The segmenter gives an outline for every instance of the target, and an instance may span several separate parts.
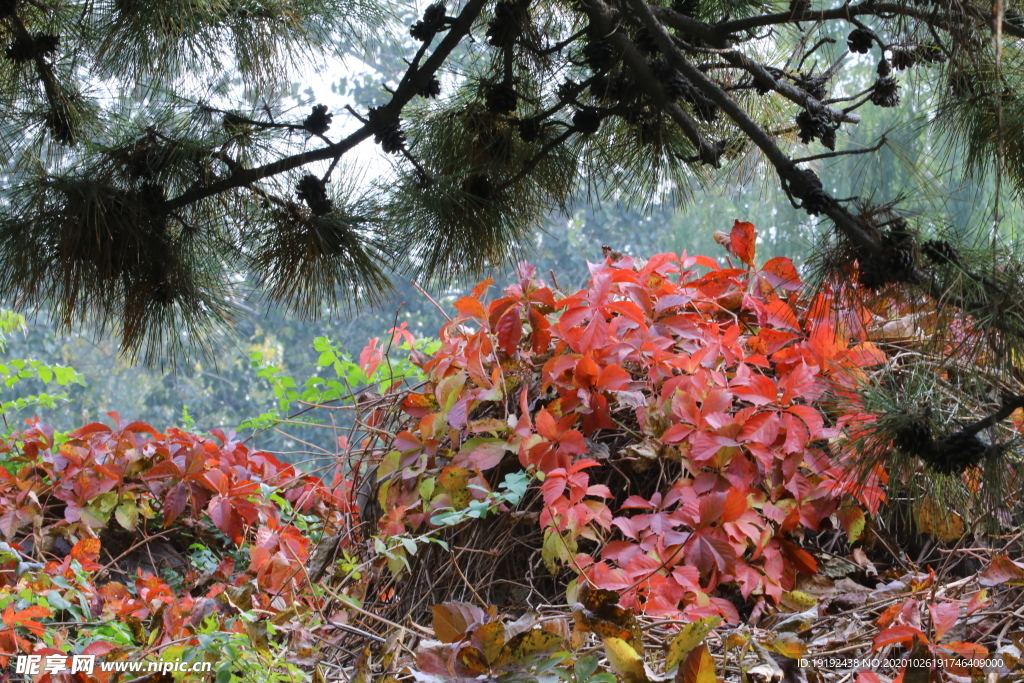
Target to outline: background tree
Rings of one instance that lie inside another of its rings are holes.
[[[818,245],[821,280],[859,298],[881,293],[909,311],[928,298],[943,312],[926,331],[935,341],[924,368],[947,362],[944,331],[958,325],[971,331],[956,362],[972,372],[959,372],[952,403],[919,392],[893,412],[926,430],[952,429],[965,411],[998,415],[1019,396],[1014,365],[1021,336],[1019,259],[996,238],[1009,204],[1022,187],[1021,18],[1017,6],[957,2],[845,4],[680,1],[669,7],[640,0],[548,2],[470,0],[459,6],[431,5],[412,21],[403,62],[357,41],[368,27],[392,28],[402,22],[355,3],[148,4],[6,3],[1,16],[9,44],[3,62],[5,141],[9,151],[0,238],[0,293],[16,306],[47,308],[61,331],[83,324],[111,333],[127,356],[155,360],[223,347],[215,338],[239,314],[239,302],[254,290],[309,318],[330,312],[333,304],[380,299],[393,273],[410,269],[440,285],[518,257],[557,211],[567,214],[592,197],[616,198],[644,211],[723,187],[735,193],[757,180],[775,189],[826,239]],[[283,111],[299,56],[320,54],[335,41],[379,69],[384,91],[340,113],[319,103],[298,114]],[[358,145],[373,140],[390,167],[362,184],[347,163]],[[919,406],[944,405],[937,422]],[[851,172],[849,161],[882,173]],[[643,231],[628,225],[629,245]]]

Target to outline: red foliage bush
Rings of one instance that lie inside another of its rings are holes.
[[[83,621],[111,620],[133,626],[138,647],[160,647],[179,641],[188,642],[202,622],[212,616],[224,631],[242,631],[237,608],[225,595],[254,582],[258,590],[244,591],[253,608],[275,613],[294,601],[314,602],[303,567],[309,556],[310,538],[291,523],[296,513],[315,519],[321,530],[353,525],[348,484],[338,475],[330,486],[266,453],[253,450],[231,436],[214,429],[212,439],[171,428],[164,434],[143,423],[125,423],[112,413],[116,427],[94,422],[56,441],[52,427],[36,422],[0,446],[6,457],[0,472],[0,533],[17,555],[0,572],[0,598],[10,598],[27,588],[33,595],[52,596],[51,604],[88,605]],[[183,587],[172,588],[165,579],[137,567],[128,584],[110,579],[120,562],[159,538],[170,539],[180,552],[196,541],[226,557],[203,576],[193,567],[185,574]],[[36,605],[20,610],[8,605],[0,638],[0,668],[6,665],[10,653],[31,652],[46,654],[49,650],[21,635],[42,636],[39,619],[50,621],[61,608]],[[115,646],[94,635],[88,623],[75,631],[74,637],[92,640],[85,654],[106,654]],[[42,571],[20,574],[17,565],[30,558],[47,560]],[[250,561],[238,567],[229,552],[247,543]],[[127,550],[115,556],[112,548],[126,545],[123,538],[114,544],[116,535],[129,537]],[[68,637],[57,629],[49,635],[58,642]]]
[[[708,257],[660,254],[643,263],[628,257],[592,266],[589,287],[564,297],[542,283],[528,264],[519,267],[519,281],[488,304],[483,299],[489,280],[455,303],[458,315],[441,330],[441,350],[419,363],[430,379],[426,388],[405,398],[403,408],[414,422],[398,436],[380,474],[397,473],[382,489],[386,511],[380,527],[385,535],[429,530],[432,516],[441,508],[466,508],[473,499],[482,500],[514,461],[541,480],[545,562],[572,566],[589,584],[621,592],[623,605],[651,615],[692,618],[717,613],[735,621],[736,608],[714,590],[733,583],[744,598],[777,603],[800,572],[816,572],[815,559],[798,544],[798,530],[817,530],[834,518],[854,538],[863,526],[862,504],[875,511],[881,497],[877,476],[860,486],[826,454],[827,441],[838,434],[832,417],[820,407],[824,396],[851,386],[864,368],[886,360],[873,344],[857,336],[863,321],[836,307],[827,290],[807,298],[794,264],[782,257],[753,268],[755,232],[750,224],[738,223],[722,241],[747,267],[723,267]],[[678,462],[678,478],[659,482],[653,495],[625,495],[652,461]],[[605,482],[623,467],[634,470],[610,487]]]

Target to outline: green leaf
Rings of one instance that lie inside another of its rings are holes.
[[[597,669],[599,664],[599,656],[596,654],[591,654],[576,661],[574,665],[574,672],[577,679],[580,683],[587,682]]]
[[[115,517],[119,524],[125,529],[130,531],[134,529],[137,523],[138,517],[138,509],[134,500],[130,499],[126,499],[118,506],[115,512]]]

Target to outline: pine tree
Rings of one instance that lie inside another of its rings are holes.
[[[1024,258],[984,224],[972,236],[944,234],[942,210],[909,216],[900,202],[836,196],[827,163],[839,156],[873,153],[890,142],[886,135],[862,149],[840,145],[859,124],[861,107],[891,108],[909,96],[919,103],[915,125],[940,129],[944,155],[956,151],[976,178],[997,174],[996,210],[1024,196],[1024,15],[1014,3],[967,0],[815,1],[475,0],[434,2],[407,29],[411,53],[382,105],[331,113],[323,104],[297,114],[280,111],[281,88],[304,57],[347,43],[356,54],[368,29],[393,28],[395,21],[362,0],[167,0],[102,2],[3,0],[0,9],[6,52],[0,63],[4,144],[7,152],[0,238],[0,295],[16,305],[48,306],[65,328],[87,321],[118,336],[125,353],[153,358],[195,350],[233,318],[245,282],[301,313],[314,316],[325,302],[371,300],[387,287],[391,272],[408,267],[440,280],[475,273],[514,257],[547,216],[581,197],[613,196],[640,203],[694,195],[738,175],[774,175],[796,209],[821,220],[820,284],[839,296],[887,298],[931,311],[926,338],[900,373],[942,370],[944,379],[884,408],[898,447],[946,474],[980,465],[1000,444],[978,443],[965,418],[1005,417],[1024,401],[1017,362],[1024,351]],[[346,178],[345,157],[364,141],[392,161],[393,175],[369,187]],[[241,76],[243,87],[197,85],[225,71]],[[860,93],[849,89],[866,60],[876,75]],[[953,458],[939,441],[955,437],[971,446]]]

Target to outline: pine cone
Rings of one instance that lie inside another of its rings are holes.
[[[665,57],[658,57],[650,62],[648,65],[653,75],[660,80],[664,81],[677,73]]]
[[[684,77],[678,73],[674,73],[662,82],[666,96],[673,100],[683,98],[690,100],[695,95],[692,84]]]
[[[700,0],[673,0],[672,5],[672,9],[677,12],[686,16],[695,17],[698,13],[700,9]]]
[[[600,110],[588,107],[584,107],[576,111],[572,120],[574,128],[582,134],[587,135],[597,132],[603,118],[603,114]]]
[[[607,101],[613,99],[610,94],[611,84],[611,78],[604,74],[599,74],[591,79],[591,83],[589,87],[589,92],[590,96],[599,101]]]
[[[878,77],[888,77],[891,73],[891,67],[888,61],[884,58],[878,62],[877,71]]]
[[[441,86],[440,82],[437,78],[432,76],[428,83],[418,94],[425,98],[435,98],[439,96],[441,91]]]
[[[584,59],[587,64],[595,73],[599,73],[607,71],[613,67],[618,60],[618,56],[614,47],[610,42],[606,40],[598,39],[589,41],[583,50]]]
[[[314,106],[310,115],[306,117],[303,123],[303,128],[311,133],[318,135],[323,135],[330,128],[334,114],[329,114],[327,105],[319,104]]]
[[[898,428],[893,444],[896,448],[906,454],[922,458],[922,454],[928,454],[934,446],[930,424],[925,420],[915,420]]]
[[[523,119],[518,122],[519,136],[525,142],[529,143],[538,139],[543,134],[543,120],[538,117],[532,117]]]
[[[811,5],[810,0],[790,0],[789,7],[789,11],[791,15],[801,15],[811,11]]]
[[[891,63],[896,70],[901,71],[916,65],[917,59],[913,51],[901,49],[893,49]]]
[[[528,24],[529,18],[526,6],[522,3],[515,0],[502,0],[495,5],[494,12],[494,18],[489,22],[487,34],[489,44],[495,47],[504,48],[512,47],[522,32],[523,28]]]
[[[826,83],[826,78],[820,75],[816,76],[812,75],[803,75],[794,82],[796,86],[802,89],[816,99],[821,100],[826,97],[827,91],[825,87]]]
[[[802,206],[810,215],[819,215],[828,207],[829,197],[824,191],[820,178],[812,170],[802,169],[802,179],[789,182],[789,192],[802,202]]]
[[[382,149],[385,153],[392,154],[398,153],[404,149],[406,138],[400,127],[400,121],[397,117],[385,120],[383,113],[383,108],[374,107],[369,109],[369,119],[374,128],[374,140],[376,144],[380,144]]]
[[[421,20],[412,25],[410,29],[410,34],[414,39],[422,42],[426,42],[432,39],[437,32],[443,27],[446,16],[445,7],[443,2],[438,2],[427,7]]]
[[[320,179],[313,175],[307,174],[301,179],[297,185],[296,195],[299,200],[305,202],[309,207],[314,216],[319,216],[324,215],[330,212],[332,208],[332,203],[327,194],[325,185]]]
[[[462,189],[466,194],[470,195],[470,201],[475,205],[480,206],[485,202],[491,198],[494,190],[490,177],[484,173],[477,173],[469,176],[462,182]]]
[[[861,285],[870,289],[877,289],[888,284],[912,281],[919,251],[915,234],[904,219],[900,218],[894,220],[889,228],[882,236],[882,250],[880,254],[860,258],[860,270],[858,280]]]
[[[575,101],[575,91],[580,85],[571,79],[565,79],[567,80],[560,84],[556,92],[557,96],[560,101],[569,102]]]
[[[873,104],[880,107],[894,107],[898,105],[900,101],[900,97],[898,91],[898,81],[893,77],[881,77],[876,80],[870,99]]]
[[[700,95],[692,102],[693,110],[699,119],[708,123],[713,122],[718,119],[719,109],[717,105],[709,99]]]
[[[515,111],[518,103],[518,96],[512,85],[505,83],[500,83],[491,86],[487,89],[484,100],[486,108],[494,114],[507,114]]]
[[[803,109],[796,117],[795,122],[799,129],[799,136],[803,144],[808,144],[818,138],[823,146],[831,150],[835,148],[837,124],[832,123],[829,119],[819,114],[815,114]]]
[[[641,52],[647,54],[656,54],[661,51],[655,38],[645,26],[638,30],[634,39],[634,43]]]
[[[959,263],[959,256],[957,251],[949,242],[942,240],[929,240],[922,245],[922,253],[930,260],[937,264],[942,264],[949,262],[956,264]]]
[[[612,79],[609,86],[609,97],[614,100],[621,102],[626,102],[634,100],[639,96],[640,92],[635,86],[634,83],[628,76],[620,75]]]
[[[874,42],[874,36],[870,31],[863,29],[857,28],[848,35],[848,47],[851,52],[865,54],[869,52]]]
[[[158,183],[144,182],[138,192],[138,198],[149,215],[157,215],[163,207],[166,200],[166,192],[163,185]]]
[[[39,57],[49,56],[56,51],[60,41],[59,36],[48,34],[38,33],[33,36],[18,38],[9,45],[5,53],[7,58],[15,62],[22,62],[31,61]]]
[[[967,435],[957,432],[935,442],[934,449],[921,459],[934,471],[940,474],[960,476],[968,468],[980,465],[990,452],[990,448],[976,435]]]

